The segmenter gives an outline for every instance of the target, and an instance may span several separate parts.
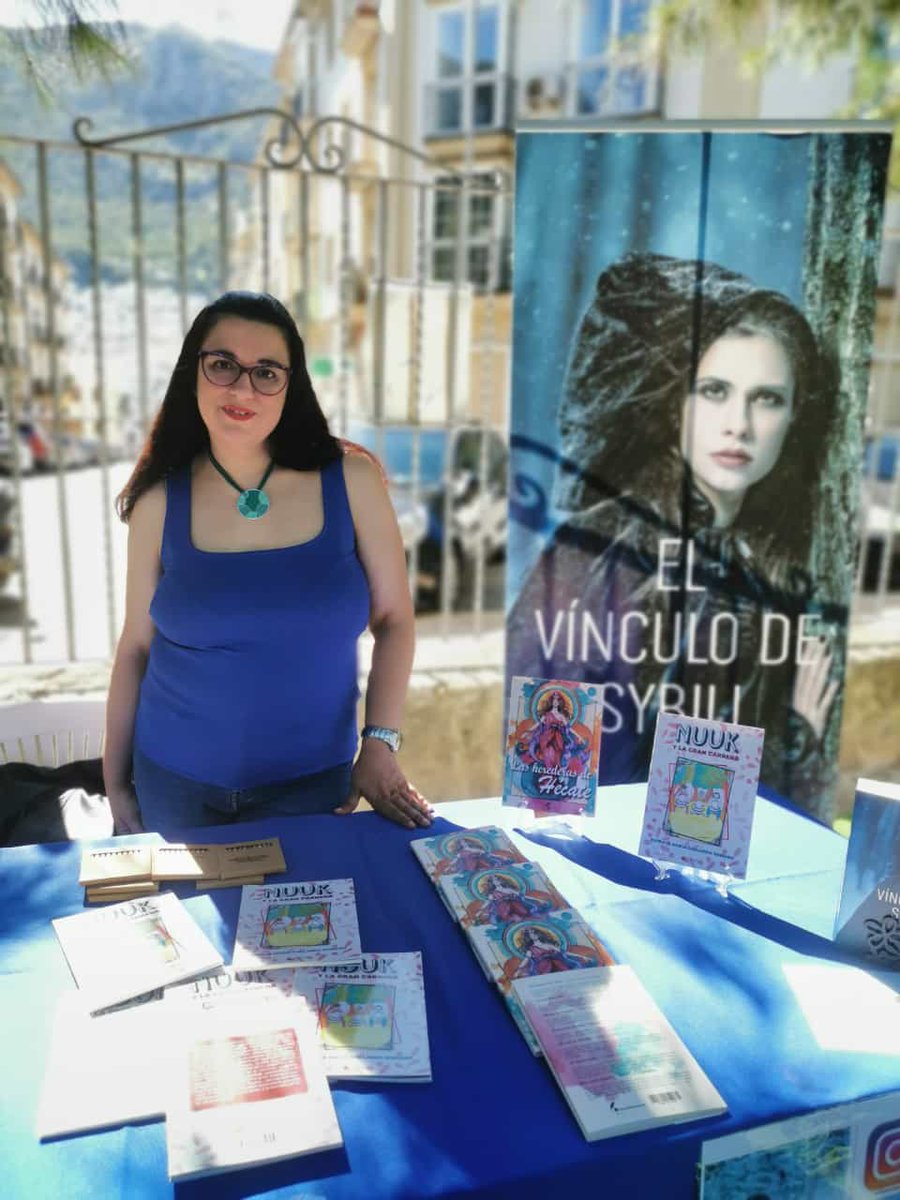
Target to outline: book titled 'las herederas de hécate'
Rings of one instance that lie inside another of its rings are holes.
[[[860,778],[857,783],[839,907],[835,924],[835,941],[875,965],[900,970],[900,785]]]
[[[597,1140],[660,1125],[697,1119],[725,1112],[724,1101],[630,967],[616,964],[601,970],[579,971],[517,979],[512,990],[586,1139]]]
[[[637,853],[660,861],[699,868],[739,878],[745,877],[765,733],[759,728],[664,713],[657,718],[640,844]]]
[[[541,914],[570,907],[538,863],[526,862],[460,874],[444,875],[437,879],[437,887],[448,908],[463,927],[508,923]]]
[[[614,961],[605,946],[576,910],[564,909],[504,925],[474,926],[466,930],[472,948],[481,963],[487,977],[496,984],[520,1030],[534,1054],[540,1054],[540,1048],[523,1014],[512,987],[514,979],[532,976],[604,967]]]
[[[602,688],[565,680],[514,676],[510,684],[503,793],[503,804],[515,807],[525,807],[543,813],[594,815],[601,738]]]
[[[79,989],[84,992],[89,1011],[93,1013],[157,988],[201,975],[220,967],[224,960],[178,898],[172,892],[133,899],[107,907],[53,920],[52,924]]]

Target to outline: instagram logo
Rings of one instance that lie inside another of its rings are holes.
[[[869,1137],[866,1154],[865,1171],[865,1187],[872,1192],[880,1192],[900,1190],[900,1120],[876,1126]]]

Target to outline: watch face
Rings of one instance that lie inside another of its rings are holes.
[[[370,737],[384,742],[395,752],[399,750],[401,742],[401,737],[398,731],[386,727],[370,726],[365,726],[362,732],[363,738]]]

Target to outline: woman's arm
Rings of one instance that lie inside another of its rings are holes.
[[[375,639],[364,707],[366,723],[399,729],[414,655],[415,636],[414,613],[408,582],[402,540],[391,501],[377,466],[365,456],[349,453],[344,460],[345,480],[357,538],[358,553],[368,581],[370,596],[370,629]],[[337,813],[353,812],[362,796],[381,814],[409,827],[430,824],[432,809],[417,790],[408,782],[393,751],[382,741],[368,737],[363,743],[353,769],[350,794]]]
[[[131,781],[132,737],[139,692],[154,631],[149,609],[160,572],[160,551],[165,509],[165,489],[160,483],[143,495],[135,506],[129,522],[125,620],[114,658],[106,711],[106,733],[103,763],[104,782],[114,820],[115,833],[140,832],[143,828]]]

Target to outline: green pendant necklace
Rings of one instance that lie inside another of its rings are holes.
[[[239,494],[236,502],[236,506],[241,515],[248,519],[258,519],[265,515],[270,506],[270,501],[263,488],[275,466],[274,459],[270,462],[262,478],[256,488],[243,489],[222,467],[209,448],[208,457],[212,465],[225,481],[231,485]]]

